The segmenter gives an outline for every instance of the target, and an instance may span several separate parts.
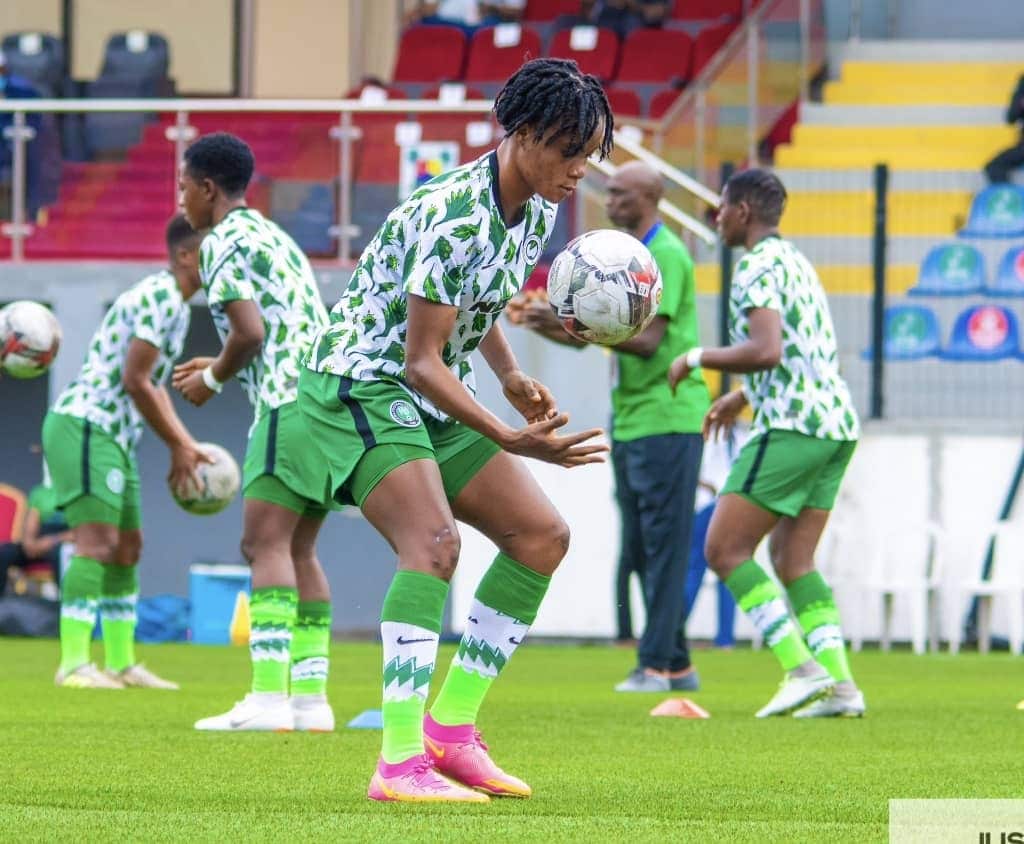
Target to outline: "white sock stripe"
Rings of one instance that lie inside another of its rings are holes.
[[[390,701],[409,700],[414,694],[426,699],[429,689],[429,679],[433,672],[437,657],[439,634],[417,625],[398,622],[381,622],[381,633],[383,649],[384,699]]]
[[[837,625],[824,625],[813,630],[807,634],[807,638],[808,644],[812,651],[816,653],[822,650],[844,647],[844,641],[841,628]]]
[[[788,608],[781,598],[775,598],[768,602],[751,608],[747,613],[748,617],[761,634],[766,637],[773,627],[789,617]]]
[[[261,650],[259,652],[250,650],[250,654],[252,662],[272,661],[282,663],[290,663],[290,656],[287,651],[281,652],[276,652]]]
[[[292,633],[288,630],[260,630],[254,628],[250,630],[249,645],[265,642],[278,641],[289,643],[292,641]]]
[[[766,637],[765,642],[769,648],[773,647],[787,637],[794,629],[792,621],[788,619],[777,625]]]
[[[319,679],[327,680],[329,668],[329,659],[324,657],[311,657],[294,662],[291,667],[291,677],[292,681]]]
[[[87,603],[80,602],[69,604],[62,604],[60,614],[62,618],[66,618],[84,622],[95,622],[98,607],[96,601],[91,601]]]

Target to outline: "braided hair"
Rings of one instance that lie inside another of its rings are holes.
[[[525,127],[531,130],[534,141],[539,142],[551,132],[546,144],[551,144],[560,139],[568,139],[564,154],[569,159],[581,153],[603,120],[603,136],[598,150],[603,160],[610,154],[613,144],[613,116],[608,100],[599,80],[594,76],[582,73],[574,60],[542,58],[529,61],[510,77],[497,96],[494,105],[496,119],[508,136]]]
[[[736,204],[742,201],[747,202],[755,219],[760,223],[771,226],[778,226],[787,200],[787,192],[780,179],[773,173],[765,169],[753,168],[735,173],[726,183],[725,192],[729,203]]]

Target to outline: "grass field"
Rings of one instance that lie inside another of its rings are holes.
[[[335,644],[329,693],[340,725],[335,735],[200,734],[191,730],[194,719],[225,710],[244,690],[248,669],[244,650],[181,645],[141,647],[146,664],[183,685],[182,692],[56,690],[51,684],[57,649],[53,641],[1,639],[4,676],[0,688],[0,840],[487,841],[886,841],[888,800],[897,797],[1024,797],[1019,765],[1024,714],[1013,707],[1024,694],[1020,663],[1003,654],[919,657],[871,652],[855,655],[854,668],[867,695],[870,714],[861,721],[755,720],[752,713],[771,696],[779,676],[768,652],[696,652],[706,691],[690,695],[713,714],[706,722],[648,716],[663,696],[614,694],[610,688],[631,668],[632,652],[613,648],[551,646],[536,642],[518,652],[485,705],[480,723],[497,762],[533,784],[533,799],[462,808],[375,804],[364,796],[379,745],[379,731],[345,729],[343,724],[360,710],[379,707],[379,648],[369,644]]]

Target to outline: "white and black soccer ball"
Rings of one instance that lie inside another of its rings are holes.
[[[213,443],[200,443],[198,447],[215,461],[209,464],[201,464],[197,469],[201,487],[187,490],[187,494],[182,496],[174,494],[175,501],[187,512],[198,515],[210,515],[218,513],[227,507],[238,493],[242,481],[238,465],[230,453],[222,447]]]
[[[660,303],[662,288],[661,274],[649,250],[635,237],[617,230],[594,230],[575,238],[556,257],[550,268],[547,285],[549,303],[565,329],[575,337],[593,343],[612,346],[624,342],[642,331],[650,323]]]
[[[62,337],[61,327],[53,312],[38,302],[27,300],[18,300],[0,310],[0,365],[7,374],[17,379],[30,379],[44,374],[51,366],[57,355]]]

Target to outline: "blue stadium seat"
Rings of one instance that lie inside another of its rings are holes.
[[[973,199],[966,227],[958,233],[963,237],[1011,237],[1024,236],[1024,187],[1012,184],[1000,184],[989,186],[978,193]]]
[[[1024,296],[1024,246],[1016,246],[1007,251],[1001,260],[995,277],[990,284],[986,286],[985,293],[994,296]]]
[[[981,305],[968,308],[958,315],[947,346],[939,352],[943,360],[984,362],[1018,357],[1020,353],[1018,323],[1015,314],[1007,308],[994,305]]]
[[[929,251],[921,265],[917,284],[908,291],[910,295],[929,296],[955,296],[968,295],[980,292],[985,284],[986,276],[984,258],[978,249],[969,245],[952,243],[936,246]]]
[[[126,33],[117,33],[108,38],[100,78],[129,78],[142,83],[147,96],[170,95],[173,91],[173,86],[168,77],[169,65],[169,47],[166,38],[158,33],[135,31]]]
[[[6,35],[0,44],[4,53],[8,70],[11,74],[27,79],[42,97],[56,97],[63,93],[65,73],[65,62],[62,42],[53,35],[35,32],[22,32]]]
[[[932,356],[938,354],[940,343],[940,332],[938,320],[935,313],[930,308],[918,305],[898,305],[886,307],[883,326],[884,337],[883,344],[883,355],[886,360],[915,360]],[[868,361],[873,357],[872,348],[864,351],[862,357]]]

